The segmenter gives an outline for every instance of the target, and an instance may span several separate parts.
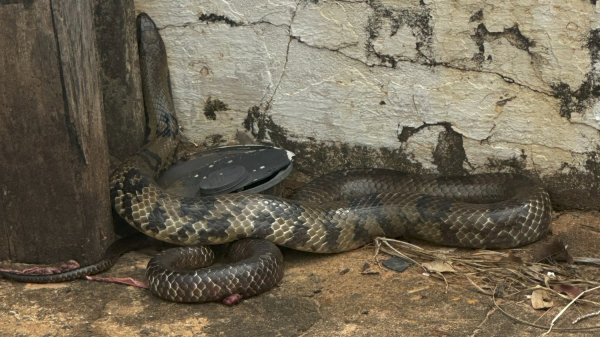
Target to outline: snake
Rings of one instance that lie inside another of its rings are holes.
[[[137,17],[140,65],[147,122],[147,144],[137,153],[124,161],[110,176],[110,195],[112,206],[118,214],[141,233],[137,241],[147,245],[149,237],[181,247],[164,250],[149,261],[146,272],[150,291],[158,297],[177,302],[201,302],[225,300],[233,296],[248,297],[263,293],[283,279],[283,257],[277,245],[313,253],[339,253],[359,248],[371,242],[377,237],[407,237],[447,246],[471,248],[503,249],[523,246],[540,239],[548,233],[552,217],[551,198],[538,181],[524,175],[509,173],[489,173],[450,177],[411,174],[392,170],[369,168],[340,170],[321,176],[298,190],[291,199],[259,194],[235,193],[211,196],[182,197],[168,193],[155,180],[173,162],[175,151],[181,137],[173,101],[165,46],[154,22],[145,12]],[[129,246],[120,239],[109,248],[102,261],[94,265],[55,275],[29,275],[0,272],[5,277],[27,282],[59,282],[106,270]],[[206,245],[230,244],[229,264],[211,266],[214,256]]]

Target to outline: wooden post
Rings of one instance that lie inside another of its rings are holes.
[[[27,0],[0,1],[0,158],[0,260],[35,263],[52,263],[76,258],[80,263],[92,262],[99,258],[106,247],[113,240],[108,183],[108,152],[98,75],[92,3],[88,1],[72,0],[35,1]]]
[[[114,170],[119,163],[136,152],[143,146],[145,137],[145,117],[139,63],[137,38],[136,15],[133,0],[94,0],[94,21],[96,36],[96,45],[99,55],[100,81],[103,100],[103,113],[105,118],[107,140],[110,157],[110,171]],[[115,232],[122,236],[138,232],[123,220],[114,212]]]
[[[133,0],[95,0],[94,11],[94,21],[96,36],[96,45],[99,55],[100,78],[109,153],[111,157],[111,166],[114,170],[117,163],[137,152],[144,145],[145,131],[145,118],[139,66],[136,19]]]

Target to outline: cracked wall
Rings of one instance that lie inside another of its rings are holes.
[[[576,0],[469,1],[449,2],[401,0],[339,1],[185,0],[179,1],[137,0],[135,9],[149,13],[158,25],[168,50],[174,98],[181,125],[187,136],[198,143],[216,144],[234,140],[238,130],[246,130],[261,142],[274,144],[296,152],[296,169],[308,178],[338,168],[372,166],[400,169],[418,173],[459,174],[506,171],[538,176],[548,187],[556,208],[600,209],[600,85],[600,33],[596,6],[591,2]]]

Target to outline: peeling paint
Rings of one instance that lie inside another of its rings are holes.
[[[600,209],[600,179],[598,151],[600,139],[600,39],[592,2],[567,1],[558,6],[554,3],[523,0],[518,3],[495,1],[483,3],[373,0],[351,1],[280,0],[273,2],[231,0],[225,3],[194,0],[182,3],[136,0],[136,7],[151,14],[160,27],[168,51],[176,106],[187,134],[198,143],[214,146],[233,140],[241,124],[261,143],[276,145],[296,153],[295,168],[307,178],[339,168],[372,166],[399,169],[411,172],[456,175],[485,172],[517,172],[538,178],[548,186],[556,208]],[[215,109],[211,97],[218,97],[220,103],[227,102],[225,110]]]

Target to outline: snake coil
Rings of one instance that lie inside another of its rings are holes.
[[[145,105],[148,117],[149,142],[141,151],[127,160],[110,177],[110,194],[113,207],[128,223],[147,236],[177,245],[192,246],[160,254],[149,262],[147,272],[150,288],[155,295],[172,301],[193,302],[221,300],[233,294],[252,296],[265,291],[275,285],[283,276],[281,253],[274,244],[305,251],[323,253],[343,252],[363,246],[377,236],[417,238],[442,245],[477,248],[505,248],[521,246],[538,240],[548,232],[552,213],[549,196],[543,188],[530,178],[515,174],[484,174],[461,177],[416,176],[390,170],[368,169],[337,171],[314,180],[299,191],[292,200],[270,196],[239,193],[195,198],[174,196],[164,191],[156,182],[157,174],[170,165],[180,137],[171,92],[165,47],[155,25],[147,14],[138,15],[138,39]],[[206,249],[194,246],[235,242],[230,253],[235,262],[230,265],[187,271],[182,269],[203,267],[211,258],[204,255]]]

